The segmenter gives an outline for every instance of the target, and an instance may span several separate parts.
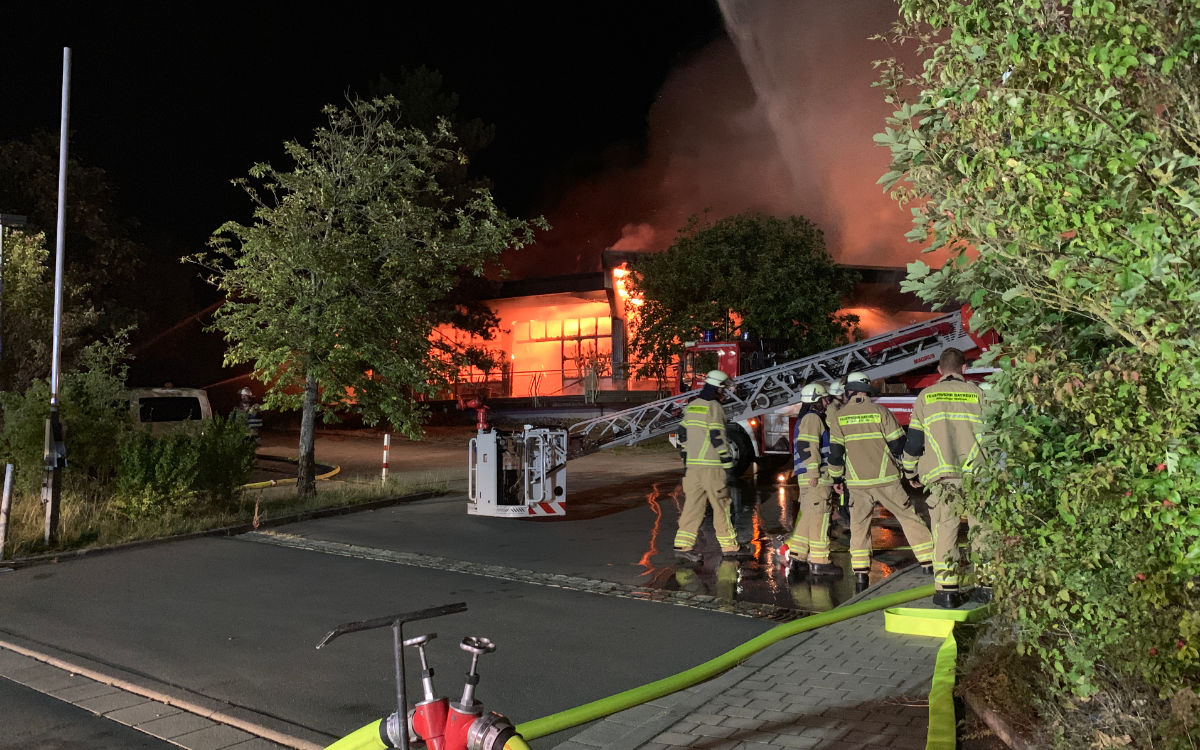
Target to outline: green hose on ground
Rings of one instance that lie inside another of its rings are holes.
[[[517,732],[528,741],[607,716],[706,681],[732,668],[764,648],[794,635],[899,604],[932,596],[934,589],[932,583],[899,592],[862,601],[779,625],[724,654],[678,674],[577,707],[517,725]]]
[[[504,750],[529,750],[524,741],[536,739],[619,712],[706,681],[736,666],[754,654],[773,644],[795,635],[907,602],[932,596],[935,585],[928,584],[844,606],[779,625],[724,654],[678,674],[567,710],[517,725],[518,736],[508,740]],[[357,730],[331,745],[325,750],[384,750],[390,746],[380,738],[380,719]]]

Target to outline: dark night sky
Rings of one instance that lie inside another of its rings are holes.
[[[874,183],[887,168],[887,154],[871,142],[887,114],[871,62],[893,52],[868,38],[895,20],[896,0],[718,0],[543,0],[501,3],[446,0],[442,2],[344,3],[301,12],[299,6],[213,3],[108,4],[116,9],[44,1],[36,10],[5,10],[0,48],[0,138],[21,137],[38,128],[58,134],[63,46],[72,47],[71,156],[108,172],[122,211],[142,224],[140,240],[163,260],[146,281],[165,288],[185,276],[174,306],[139,332],[148,337],[209,303],[212,293],[172,259],[201,248],[210,233],[226,219],[248,220],[250,203],[231,182],[260,160],[284,167],[282,141],[309,139],[324,104],[343,102],[347,92],[364,94],[379,77],[422,65],[438,70],[460,99],[459,114],[495,125],[495,141],[473,161],[477,172],[490,178],[499,205],[515,216],[544,215],[554,227],[533,246],[504,258],[515,278],[597,271],[602,248],[663,249],[688,217],[709,210],[714,218],[748,210],[810,217],[824,230],[830,254],[844,263],[901,265],[920,253],[902,239],[910,220]],[[145,375],[146,383],[165,377],[166,365]]]
[[[4,13],[5,39],[0,44],[0,91],[5,92],[0,137],[21,136],[36,126],[58,133],[62,46],[72,47],[71,155],[107,171],[118,190],[122,208],[138,219],[150,234],[164,233],[186,246],[202,243],[212,229],[228,218],[242,218],[248,209],[245,197],[228,183],[256,161],[281,162],[281,143],[287,139],[307,140],[324,104],[344,101],[345,92],[364,92],[379,76],[422,65],[441,71],[447,89],[460,95],[460,113],[496,125],[496,141],[475,160],[480,172],[492,178],[499,201],[511,213],[545,212],[554,186],[597,167],[607,150],[644,144],[648,111],[670,68],[724,32],[716,5],[702,0],[605,1],[582,3],[541,2],[343,3],[304,13],[297,6],[211,3],[91,4],[42,3],[36,11]]]

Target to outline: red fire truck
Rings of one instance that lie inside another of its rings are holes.
[[[634,444],[659,436],[666,436],[678,430],[687,403],[698,394],[696,377],[706,373],[704,357],[716,356],[717,366],[736,378],[725,405],[731,443],[736,457],[735,471],[744,472],[756,459],[790,454],[791,425],[800,400],[801,387],[812,381],[828,382],[852,372],[861,372],[882,385],[879,400],[893,410],[901,422],[907,425],[916,389],[935,371],[936,363],[945,348],[956,347],[973,359],[995,339],[973,334],[968,325],[969,311],[965,308],[825,352],[778,364],[765,355],[758,359],[759,369],[743,370],[743,360],[753,366],[752,342],[697,342],[684,358],[679,387],[694,386],[691,390],[574,424],[568,430],[573,447],[572,457],[611,447]]]

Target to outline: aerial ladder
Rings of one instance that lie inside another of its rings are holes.
[[[567,430],[548,430],[526,426],[525,433],[514,435],[512,448],[505,448],[481,430],[480,437],[472,440],[469,509],[471,514],[508,516],[565,515],[565,461],[610,448],[628,446],[678,431],[686,405],[700,393],[696,389],[574,424]],[[728,421],[743,424],[757,417],[799,403],[802,386],[813,381],[831,381],[850,372],[860,371],[873,380],[890,378],[935,364],[945,348],[957,348],[965,352],[986,346],[982,339],[972,334],[967,323],[970,311],[964,309],[836,348],[736,377],[724,405]],[[513,477],[508,498],[490,494],[479,477],[491,477],[491,469],[484,473],[480,467],[507,460],[500,474]],[[742,445],[739,450],[754,450],[753,445]]]
[[[968,313],[965,309],[793,361],[738,376],[724,405],[729,422],[742,422],[799,402],[801,387],[812,381],[831,381],[853,371],[863,372],[872,380],[889,378],[934,364],[946,348],[957,348],[965,352],[980,347],[980,341],[972,335],[967,324]],[[612,447],[631,445],[678,430],[685,405],[700,393],[698,389],[574,424],[568,431],[575,444],[571,458]]]

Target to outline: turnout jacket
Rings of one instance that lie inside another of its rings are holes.
[[[829,424],[830,436],[830,474],[834,482],[844,481],[847,487],[873,487],[899,481],[901,475],[898,457],[904,445],[904,432],[890,411],[873,403],[866,394],[857,391],[848,402],[839,407]]]
[[[922,390],[916,397],[903,456],[904,473],[911,478],[919,476],[922,483],[927,484],[944,479],[959,479],[965,474],[972,473],[980,452],[978,436],[982,429],[984,393],[978,386],[955,374],[944,376],[936,383]]]
[[[829,430],[824,417],[820,412],[813,410],[806,413],[798,420],[793,438],[793,467],[795,475],[805,474],[808,480],[812,473],[818,473],[818,486],[832,485],[833,481],[829,475],[828,460],[830,448]]]
[[[682,424],[682,448],[685,454],[686,466],[709,466],[729,469],[733,465],[726,434],[724,408],[718,400],[700,397],[693,400],[686,406]]]

